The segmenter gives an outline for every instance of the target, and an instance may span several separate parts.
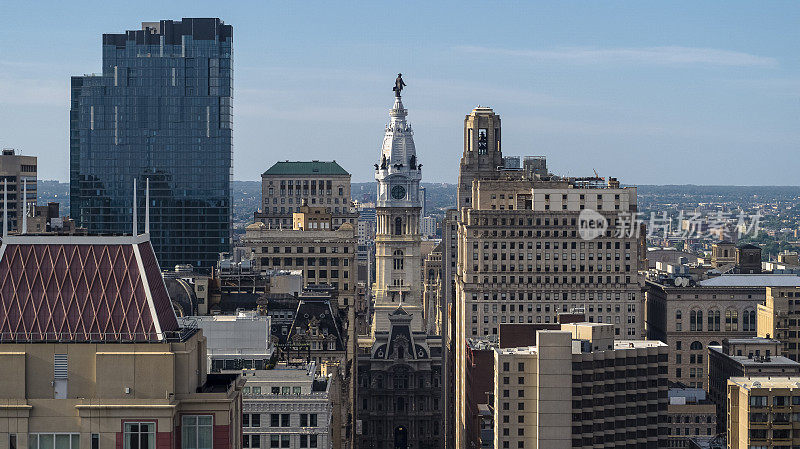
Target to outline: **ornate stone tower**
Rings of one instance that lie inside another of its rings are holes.
[[[375,302],[372,331],[389,329],[389,315],[402,303],[404,309],[413,317],[411,326],[412,330],[422,330],[421,284],[420,213],[421,208],[420,195],[421,165],[417,159],[412,130],[406,121],[407,111],[403,106],[399,92],[396,88],[394,104],[390,112],[390,121],[386,127],[379,163],[376,167],[375,177],[378,182],[376,248],[376,281],[374,286]]]
[[[465,207],[472,207],[472,182],[476,179],[496,178],[498,171],[498,167],[503,167],[503,159],[501,149],[501,124],[500,117],[491,108],[478,106],[465,117],[464,126],[464,148],[459,172],[458,209]]]

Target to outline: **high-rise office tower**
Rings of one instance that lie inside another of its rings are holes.
[[[149,179],[151,208],[150,225],[152,243],[162,267],[187,263],[202,268],[209,268],[230,245],[232,154],[232,27],[215,18],[185,18],[179,21],[144,22],[141,30],[131,30],[121,34],[104,34],[102,42],[102,74],[72,77],[70,116],[70,174],[71,216],[92,233],[130,233],[133,216],[133,178],[138,180],[140,208],[144,202],[145,179]],[[139,230],[145,218],[139,213]]]
[[[0,183],[5,182],[6,195],[3,206],[7,211],[9,231],[19,230],[22,224],[22,217],[25,210],[31,211],[35,208],[37,200],[37,156],[25,156],[16,154],[14,149],[4,148],[0,157]],[[0,220],[2,220],[2,210],[0,210]],[[23,204],[27,204],[27,208],[23,208]]]
[[[479,429],[470,426],[469,409],[464,394],[466,388],[467,338],[496,338],[502,323],[555,323],[558,315],[575,311],[585,314],[589,322],[613,324],[614,337],[631,339],[644,337],[642,280],[639,274],[639,239],[633,219],[637,210],[636,187],[624,187],[614,178],[586,177],[578,178],[557,176],[548,172],[543,156],[525,157],[522,169],[509,162],[507,169],[500,148],[500,120],[490,108],[478,107],[467,116],[464,123],[464,145],[459,180],[457,221],[444,223],[457,228],[456,266],[454,271],[455,307],[455,373],[456,447],[469,447],[477,438]]]
[[[545,449],[590,448],[666,448],[668,388],[665,376],[667,369],[667,345],[659,341],[636,340],[614,341],[614,327],[609,324],[576,323],[561,325],[561,330],[540,330],[536,332],[535,345],[494,348],[494,385],[491,411],[494,416],[494,448],[534,448]]]

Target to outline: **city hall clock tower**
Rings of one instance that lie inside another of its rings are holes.
[[[377,211],[377,228],[375,241],[376,255],[376,281],[374,287],[375,301],[372,331],[389,330],[389,317],[401,304],[406,312],[412,316],[411,326],[413,330],[422,330],[421,284],[420,187],[422,164],[417,160],[412,129],[406,121],[407,112],[402,103],[400,92],[405,85],[399,75],[395,87],[394,105],[389,112],[390,120],[386,127],[379,163],[375,165],[375,178],[378,182]]]

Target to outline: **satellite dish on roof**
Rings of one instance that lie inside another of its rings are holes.
[[[680,287],[685,287],[689,285],[689,279],[684,277],[676,277],[674,281],[675,286]]]

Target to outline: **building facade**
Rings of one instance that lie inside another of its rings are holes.
[[[313,363],[306,365],[291,365],[281,363],[266,370],[245,370],[244,375],[247,384],[243,387],[242,448],[279,448],[302,449],[311,448],[330,449],[335,446],[331,433],[332,420],[331,385],[329,377],[317,374],[317,368]]]
[[[667,408],[667,422],[668,448],[679,448],[694,447],[689,445],[691,439],[700,439],[709,440],[717,437],[717,417],[715,404],[707,398],[707,394],[705,390],[697,388],[690,389],[669,389],[669,404]]]
[[[356,258],[357,238],[353,226],[346,222],[333,231],[329,220],[326,227],[307,229],[285,229],[271,228],[261,222],[257,222],[247,226],[245,235],[242,239],[242,244],[249,248],[254,257],[254,266],[257,271],[278,270],[300,270],[303,274],[303,285],[328,284],[338,291],[338,300],[341,308],[354,304],[356,285]]]
[[[800,435],[794,430],[795,424],[794,416],[800,412],[800,377],[736,377],[728,380],[727,391],[728,408],[726,421],[728,449],[778,448],[790,448],[800,445]]]
[[[413,328],[411,315],[400,305],[388,316],[389,328],[379,328],[374,335],[374,343],[360,352],[358,370],[357,429],[358,447],[365,449],[437,449],[443,447],[442,355],[441,338]]]
[[[8,235],[0,247],[0,278],[4,280],[0,295],[0,374],[4,380],[0,389],[0,431],[4,436],[4,447],[28,449],[118,447],[144,449],[180,447],[188,449],[237,449],[241,447],[241,391],[244,381],[238,374],[208,374],[206,368],[206,340],[199,328],[180,326],[172,309],[153,249],[146,235],[118,237]],[[49,288],[27,288],[38,283]]]
[[[636,189],[592,188],[583,193],[568,181],[498,181],[476,181],[473,198],[476,208],[462,210],[458,240],[459,262],[456,284],[459,301],[465,304],[466,336],[496,334],[500,323],[518,321],[521,317],[524,322],[553,322],[557,312],[582,311],[591,322],[607,322],[614,325],[618,338],[640,337],[644,331],[644,297],[640,283],[637,237],[614,237],[621,225],[596,238],[586,239],[581,236],[579,218],[583,208],[610,207],[609,223],[617,223],[611,217],[619,211],[630,213],[636,209]]]
[[[478,107],[466,116],[464,124],[464,146],[459,177],[458,208],[452,221],[444,220],[443,241],[447,242],[448,225],[457,227],[456,266],[454,271],[455,319],[455,447],[463,447],[466,409],[462,395],[465,390],[466,337],[497,334],[502,323],[554,323],[557,314],[580,311],[592,322],[613,324],[616,338],[636,339],[644,336],[643,280],[639,274],[641,240],[629,220],[637,211],[636,187],[622,187],[615,178],[564,178],[549,173],[543,157],[526,158],[524,168],[505,168],[500,145],[500,119],[490,108]]]
[[[142,29],[102,35],[102,74],[71,77],[70,114],[70,215],[91,233],[128,233],[133,219],[133,179],[138,180],[139,203],[144,204],[145,179],[149,179],[151,206],[150,227],[153,246],[163,266],[190,264],[208,271],[217,262],[219,253],[229,251],[231,234],[232,118],[233,77],[232,27],[215,18],[191,18],[178,21],[143,22]]]
[[[667,429],[666,416],[668,401],[666,375],[667,349],[663,343],[655,341],[614,340],[613,324],[577,323],[561,325],[561,330],[538,330],[535,346],[494,349],[494,448],[546,448],[550,449],[583,447],[590,448],[667,448]]]
[[[37,199],[37,157],[17,155],[14,149],[4,148],[0,157],[0,182],[4,182],[5,188],[3,209],[0,214],[6,213],[8,218],[8,231],[13,231],[21,229],[23,213],[35,210]]]
[[[800,325],[795,317],[800,311],[800,286],[790,287],[767,287],[765,304],[758,306],[758,336],[777,339],[782,342],[781,355],[795,361],[800,361],[800,336],[798,332]]]
[[[727,409],[727,385],[729,379],[737,377],[783,377],[800,375],[800,364],[780,355],[781,343],[776,340],[757,337],[752,338],[723,340],[721,346],[708,346],[709,359],[708,364],[708,387],[709,397],[716,405],[718,432],[724,433]]]
[[[435,217],[426,216],[421,219],[421,227],[422,231],[421,232],[423,236],[430,237],[435,237],[437,234],[437,221]]]
[[[269,316],[260,315],[253,311],[240,311],[234,315],[215,315],[178,317],[179,322],[184,326],[191,326],[200,328],[206,338],[207,371],[214,373],[240,373],[246,369],[264,369],[271,361],[274,351],[270,336],[271,325]]]
[[[352,207],[350,180],[352,176],[335,161],[278,161],[262,174],[262,192],[261,211],[255,213],[255,220],[271,227],[279,227],[288,228],[292,226],[292,212],[298,212],[301,205],[327,208],[332,215],[333,230],[345,222],[355,226],[359,213]]]
[[[330,430],[331,439],[336,447],[348,448],[353,447],[355,426],[354,422],[357,360],[354,311],[355,307],[336,307],[332,302],[331,292],[316,292],[304,291],[298,295],[292,294],[267,294],[262,311],[270,316],[272,324],[271,340],[276,347],[277,359],[290,364],[304,364],[313,363],[319,374],[327,374],[332,412]]]
[[[765,299],[765,288],[758,286],[734,286],[707,287],[699,285],[687,286],[676,286],[668,284],[646,281],[647,338],[664,341],[668,346],[670,354],[669,381],[686,387],[708,389],[708,346],[719,346],[724,339],[748,338],[756,336],[756,309]]]

